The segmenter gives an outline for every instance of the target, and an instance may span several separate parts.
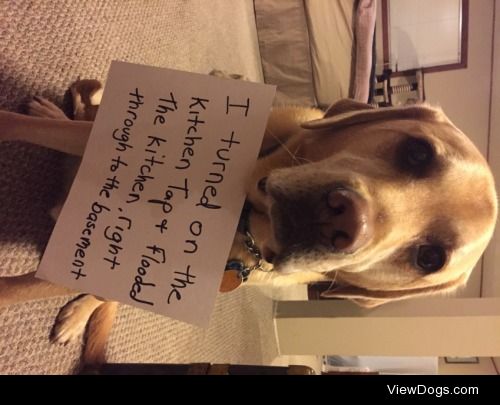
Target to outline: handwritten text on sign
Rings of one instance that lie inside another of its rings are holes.
[[[276,89],[272,86],[113,61],[107,81],[101,105],[78,173],[37,272],[38,277],[79,290],[133,305],[202,326],[208,323],[245,197],[244,185],[254,166]]]

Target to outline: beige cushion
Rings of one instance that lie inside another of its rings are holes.
[[[342,98],[355,98],[366,103],[368,97],[373,31],[375,19],[376,0],[337,0],[333,1],[321,0],[255,0],[256,20],[265,81],[278,86],[277,104],[292,104],[315,105],[325,107]]]
[[[327,106],[338,99],[349,97],[351,93],[350,91],[354,57],[354,39],[353,28],[354,0],[321,1],[305,0],[305,9],[308,23],[311,49],[311,57],[314,80],[313,84],[318,105]]]
[[[303,1],[299,0],[254,0],[259,44],[263,71],[266,83],[278,85],[275,104],[289,104],[312,105],[316,104],[314,92],[310,53],[308,30]]]

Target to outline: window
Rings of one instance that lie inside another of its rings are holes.
[[[384,64],[386,68],[390,68],[393,72],[404,71],[423,68],[424,73],[461,68],[467,67],[467,47],[468,13],[469,0],[382,0],[383,32]]]

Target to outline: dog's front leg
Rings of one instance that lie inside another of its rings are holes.
[[[106,301],[92,295],[82,295],[66,304],[60,311],[58,315],[51,334],[52,341],[62,344],[75,343],[86,333],[85,340],[85,346],[82,355],[83,364],[88,366],[93,365],[100,364],[105,362],[106,346],[112,327],[115,316],[118,306],[118,302]]]
[[[36,117],[5,111],[0,111],[0,141],[22,141],[42,146],[73,155],[82,156],[92,127],[92,122],[84,121],[74,121],[66,119],[51,119]]]
[[[82,337],[89,320],[96,309],[102,305],[104,301],[92,295],[86,294],[87,295],[82,295],[69,302],[60,310],[53,328],[51,337],[53,341],[64,344],[74,342]]]
[[[75,292],[73,290],[35,278],[35,273],[34,272],[23,275],[14,277],[0,277],[0,308],[18,303],[57,296],[67,295]]]

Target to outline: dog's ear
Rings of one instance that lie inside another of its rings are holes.
[[[323,118],[310,121],[303,123],[302,127],[306,129],[329,129],[346,127],[347,126],[383,120],[408,119],[431,121],[435,122],[442,121],[446,119],[444,115],[440,109],[431,107],[425,104],[414,105],[401,107],[395,107],[375,108],[370,105],[352,100],[347,99],[336,102],[328,108]]]
[[[330,117],[337,116],[345,113],[356,112],[368,110],[375,109],[372,105],[360,102],[350,99],[343,99],[339,101],[332,104],[326,111],[322,119]]]
[[[464,284],[467,280],[467,274],[463,274],[458,278],[448,282],[432,286],[426,287],[403,290],[371,290],[350,285],[340,285],[321,293],[321,297],[326,298],[339,298],[348,299],[365,308],[373,308],[388,302],[437,293],[442,293],[449,292]]]

